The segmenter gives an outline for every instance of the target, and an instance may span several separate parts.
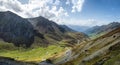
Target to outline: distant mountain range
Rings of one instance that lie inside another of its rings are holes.
[[[113,22],[106,25],[98,26],[89,27],[87,26],[83,26],[73,25],[69,25],[67,26],[76,31],[85,33],[89,35],[92,34],[99,34],[105,32],[106,32],[106,33],[111,31],[119,27],[120,27],[120,23],[118,22]]]
[[[118,22],[112,22],[112,23],[105,25],[99,26],[95,26],[86,30],[85,33],[90,34],[99,34],[103,32],[107,32],[106,33],[111,31],[119,27],[120,27],[120,23]]]
[[[26,19],[19,16],[9,11],[5,11],[7,12],[0,12],[0,38],[7,42],[14,43],[14,45],[19,46],[23,46],[28,47],[32,45],[38,45],[36,46],[42,45],[46,45],[54,43],[58,43],[56,42],[61,41],[65,39],[77,39],[71,35],[67,34],[69,33],[77,35],[76,36],[80,37],[81,38],[79,39],[86,38],[88,37],[84,34],[83,33],[79,33],[82,36],[78,36],[78,34],[78,33],[66,26],[64,25],[59,25],[54,22],[49,20],[45,18],[40,16],[38,17],[32,18],[28,18]],[[77,34],[75,34],[76,32]]]
[[[67,25],[68,27],[76,31],[80,32],[84,32],[91,27],[88,26],[84,26],[74,25]]]

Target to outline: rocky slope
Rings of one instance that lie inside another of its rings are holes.
[[[34,27],[34,28],[37,32],[37,33],[41,34],[42,37],[43,35],[43,39],[45,39],[47,41],[49,41],[45,43],[47,43],[56,41],[60,41],[64,35],[63,35],[65,31],[66,33],[66,30],[65,29],[61,27],[57,24],[53,22],[48,20],[48,19],[45,18],[40,16],[41,17],[31,18],[27,20],[30,21]],[[38,36],[37,34],[36,36]],[[48,38],[49,38],[49,39],[48,40]]]
[[[75,40],[76,42],[76,37],[74,36],[76,36],[82,40],[85,38],[88,38],[87,35],[86,35],[82,33],[78,33],[74,32],[69,28],[67,26],[63,26],[56,24],[56,23],[45,18],[40,16],[38,17],[33,18],[25,19],[9,11],[5,11],[7,12],[0,12],[0,38],[7,42],[14,43],[14,45],[19,46],[30,47],[31,45],[34,46],[41,46],[51,44],[57,43],[63,40],[68,40],[68,38],[71,42],[71,40]],[[82,36],[79,36],[80,35]]]
[[[73,29],[68,27],[69,26],[63,25],[59,25],[67,31],[72,32],[78,32],[74,30]]]
[[[9,11],[5,12],[0,12],[0,39],[1,37],[4,41],[13,43],[17,46],[24,46],[28,47],[33,43],[34,39],[34,31],[33,27],[30,22],[29,22],[25,19],[24,19],[13,13]]]
[[[70,55],[68,62],[66,59],[66,62],[59,64],[62,65],[119,65],[120,63],[120,52],[119,54],[120,48],[120,44],[119,46],[120,40],[120,28],[116,28],[118,29],[113,30],[106,34],[93,40],[89,41],[83,42],[78,45],[71,50],[71,57]]]
[[[39,33],[40,36],[42,36],[42,39],[40,43],[46,43],[47,44],[56,43],[63,40],[73,41],[73,39],[76,44],[75,40],[76,42],[76,39],[77,41],[76,36],[82,39],[81,40],[85,39],[83,38],[88,38],[86,34],[85,36],[85,34],[76,32],[68,27],[64,25],[59,25],[54,22],[49,20],[45,18],[40,16],[40,17],[33,18],[29,18],[28,21],[31,22],[31,23],[34,27],[35,31],[37,31],[38,35],[37,33],[36,37],[37,35],[37,38]],[[38,41],[37,43],[39,43]]]
[[[65,32],[65,30],[55,23],[45,18],[40,16],[41,17],[31,18],[27,20],[30,21],[33,25],[36,31],[37,29],[38,31],[38,32],[42,34],[53,33],[61,33]]]

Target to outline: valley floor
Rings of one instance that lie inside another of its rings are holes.
[[[17,48],[12,45],[12,44],[1,41],[0,40],[1,45],[0,43],[0,56],[5,57],[7,57],[12,58],[19,61],[28,62],[33,62],[38,63],[47,59],[50,58],[54,59],[55,58],[62,55],[62,53],[66,51],[68,48],[69,47],[64,47],[60,45],[51,45],[47,47],[43,47],[31,48],[26,49],[22,48]]]

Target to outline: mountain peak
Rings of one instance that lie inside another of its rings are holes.
[[[7,17],[9,19],[10,18],[14,18],[15,16],[16,20],[18,18],[23,18],[19,16],[15,13],[10,11],[2,11],[1,13],[0,11],[0,15],[4,17]]]
[[[119,22],[111,22],[111,23],[107,25],[116,25],[120,24]]]
[[[9,11],[1,11],[0,13],[3,14],[15,14],[13,12]]]

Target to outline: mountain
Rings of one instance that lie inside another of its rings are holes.
[[[72,29],[68,28],[67,26],[63,26],[56,24],[56,23],[45,18],[40,16],[39,17],[31,18],[26,19],[19,16],[9,11],[5,11],[7,12],[0,12],[0,38],[7,42],[12,43],[14,43],[15,46],[23,46],[27,47],[34,46],[42,46],[46,45],[45,46],[50,44],[54,44],[58,43],[63,40],[70,40],[68,41],[75,40],[76,38],[76,36],[82,40],[85,38],[88,38],[87,35],[86,35],[82,33],[73,32]],[[80,35],[82,36],[79,36]]]
[[[66,30],[63,30],[65,29],[61,27],[57,24],[45,18],[40,16],[41,17],[31,18],[27,20],[30,21],[33,25],[36,31],[37,30],[40,31],[38,32],[42,34],[47,33],[59,33],[60,34],[66,32]]]
[[[56,41],[61,41],[63,36],[65,36],[62,34],[65,34],[63,33],[67,31],[63,29],[65,28],[60,27],[58,24],[57,24],[53,22],[48,20],[48,19],[45,18],[40,16],[41,17],[29,18],[28,21],[33,25],[35,32],[36,30],[36,35],[35,33],[36,37],[35,36],[36,39],[34,43],[37,43],[38,45],[42,44],[46,44],[44,45],[52,43],[56,43]]]
[[[86,34],[79,32],[77,32],[64,25],[59,25],[54,22],[49,20],[45,18],[40,16],[38,17],[25,19],[9,11],[5,12],[0,12],[0,52],[1,50],[0,56],[6,56],[4,57],[0,57],[0,65],[6,65],[10,64],[15,65],[38,65],[33,63],[32,62],[34,58],[34,61],[42,61],[44,62],[40,62],[39,65],[47,64],[52,65],[94,65],[120,65],[120,52],[119,54],[120,48],[120,30],[119,23],[115,22],[111,23],[107,25],[93,27],[97,29],[95,29],[95,33],[99,34],[100,33],[107,31],[106,33],[101,36],[98,37],[90,40],[88,36]],[[19,48],[14,46],[14,45],[19,46],[26,46],[24,47],[36,46],[28,49],[20,47]],[[45,48],[39,46],[43,46],[44,45],[51,45],[49,48],[49,46]],[[14,44],[9,44],[9,43],[13,43]],[[53,47],[52,44],[55,44]],[[44,57],[40,57],[40,55],[42,56]],[[10,58],[9,58],[7,57],[12,57]],[[15,59],[11,59],[11,58],[13,58]],[[46,59],[45,61],[43,60]]]
[[[33,27],[30,22],[29,22],[25,19],[9,11],[5,11],[7,12],[0,12],[0,38],[7,42],[14,43],[14,45],[19,46],[24,46],[28,47],[33,43],[34,39],[34,31]]]
[[[84,33],[79,33],[80,34],[78,35],[78,33],[78,32],[73,31],[73,30],[68,27],[64,25],[59,25],[54,22],[47,19],[41,16],[33,18],[30,18],[28,19],[29,23],[30,21],[36,31],[43,36],[43,40],[45,40],[45,42],[43,42],[44,44],[47,43],[47,44],[54,43],[64,40],[67,40],[65,39],[70,40],[74,40],[77,38],[75,38],[77,35],[80,39],[81,37],[81,41],[83,38],[87,38],[87,35],[83,34]],[[80,37],[79,35],[81,35]]]
[[[67,48],[71,48],[77,45],[77,43],[79,43],[83,41],[89,40],[89,38],[86,34],[74,31],[68,27],[64,25],[59,25],[54,22],[47,19],[43,17],[39,16],[40,17],[30,18],[26,18],[26,19],[19,16],[9,11],[5,11],[7,12],[0,12],[0,65],[41,65],[46,64],[46,63],[51,65],[50,61],[48,60],[44,61],[46,62],[39,63],[39,62],[54,56],[65,51]],[[12,58],[14,59],[11,59]],[[35,61],[35,64],[34,63]]]
[[[95,26],[86,30],[85,33],[90,34],[98,34],[106,32],[110,32],[110,31],[115,29],[119,27],[120,27],[120,23],[118,22],[113,22],[107,25],[97,26]]]
[[[67,25],[68,27],[76,31],[80,32],[84,32],[91,27],[88,26],[84,26],[74,25]]]
[[[59,25],[67,31],[72,32],[78,32],[76,31],[75,30],[71,28],[66,25]]]
[[[68,50],[70,51],[66,53],[69,53],[69,58],[66,58],[67,55],[62,55],[62,56],[61,60],[59,57],[59,61],[61,61],[63,62],[58,62],[58,64],[63,65],[72,65],[70,64],[75,65],[120,65],[120,51],[119,53],[120,49],[120,27],[118,28],[117,28],[97,38],[93,40],[88,40],[90,41],[80,43],[79,45],[75,47],[71,50]],[[64,60],[64,63],[63,61]]]

